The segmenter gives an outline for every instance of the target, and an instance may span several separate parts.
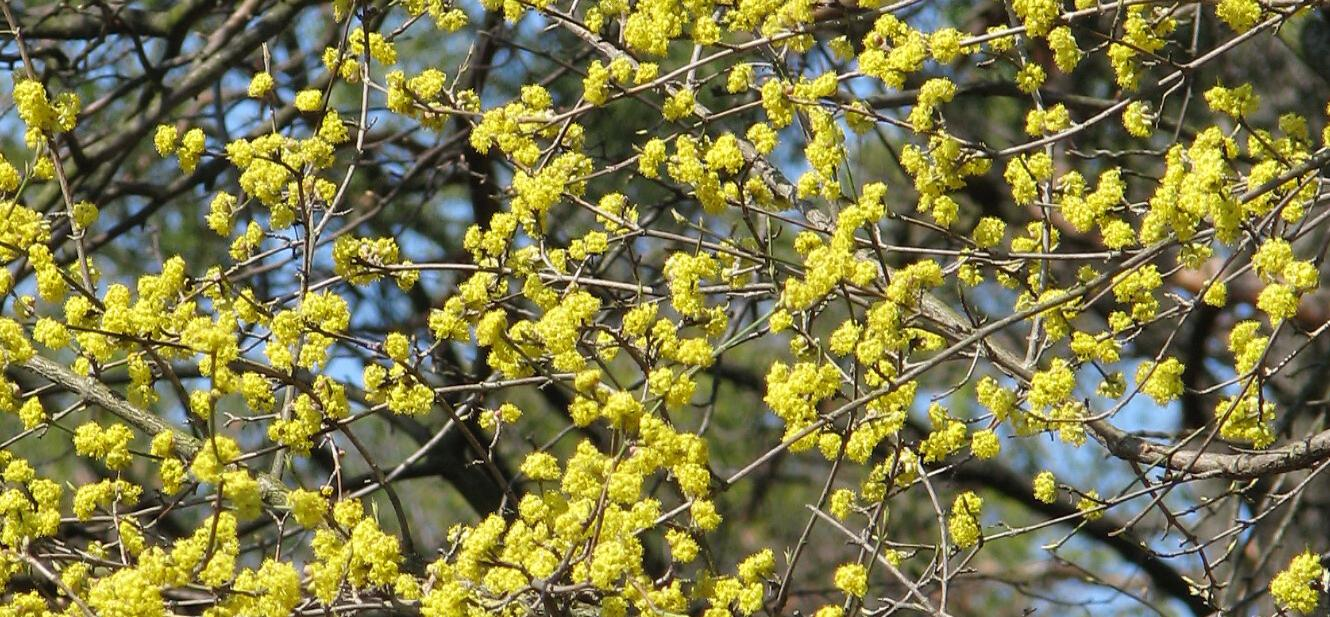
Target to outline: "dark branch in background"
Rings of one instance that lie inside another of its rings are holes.
[[[172,81],[173,89],[164,92],[162,97],[143,110],[129,126],[120,127],[101,145],[88,149],[87,157],[94,165],[143,141],[145,136],[177,105],[191,98],[211,86],[222,73],[236,66],[264,43],[286,28],[302,10],[314,4],[315,0],[280,0],[275,6],[262,12],[259,18],[251,23],[238,24],[240,32],[227,38],[224,45],[188,69],[185,75]]]
[[[1184,389],[1181,399],[1181,405],[1183,413],[1183,426],[1191,430],[1206,426],[1212,416],[1206,408],[1202,397],[1197,392],[1200,388],[1210,385],[1209,371],[1205,365],[1208,355],[1208,345],[1215,333],[1216,322],[1220,312],[1209,305],[1201,304],[1195,310],[1191,320],[1190,333],[1186,339],[1182,361],[1185,367],[1182,377]]]
[[[1107,515],[1096,520],[1084,520],[1075,505],[1064,500],[1046,504],[1034,498],[1033,486],[1026,478],[999,464],[989,461],[971,460],[957,467],[954,476],[957,481],[975,485],[996,491],[1034,511],[1051,518],[1072,517],[1068,523],[1077,525],[1097,541],[1112,549],[1126,561],[1138,566],[1160,590],[1187,605],[1193,614],[1200,616],[1213,614],[1216,610],[1206,600],[1192,593],[1192,586],[1175,570],[1161,559],[1144,543],[1125,530],[1126,524]]]
[[[24,14],[21,9],[15,12],[16,19],[25,25],[24,36],[36,40],[46,39],[55,40],[91,39],[112,35],[128,35],[140,37],[163,38],[172,33],[176,19],[176,11],[154,12],[127,7],[111,10],[103,10],[101,14],[71,13],[65,6],[57,5],[49,10]]]

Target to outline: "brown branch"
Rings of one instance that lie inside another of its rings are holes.
[[[1095,520],[1086,520],[1076,516],[1079,512],[1076,506],[1062,499],[1050,504],[1034,499],[1033,486],[1024,477],[997,463],[974,460],[961,465],[956,469],[955,478],[960,482],[976,484],[996,491],[1032,510],[1051,518],[1066,518],[1077,523],[1093,538],[1111,549],[1125,560],[1139,566],[1158,588],[1186,604],[1195,615],[1209,615],[1215,612],[1215,608],[1203,598],[1193,594],[1193,588],[1184,577],[1157,555],[1153,553],[1145,543],[1124,531],[1125,524],[1106,515]]]
[[[173,433],[174,448],[177,455],[186,459],[192,459],[203,446],[202,442],[171,425],[152,413],[134,406],[100,382],[74,373],[64,366],[41,356],[35,356],[17,365],[45,379],[86,402],[103,408],[150,437],[166,431]],[[256,477],[263,500],[273,507],[281,508],[286,506],[287,486],[269,474],[252,472]]]

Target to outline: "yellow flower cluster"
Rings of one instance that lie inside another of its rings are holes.
[[[1116,363],[1120,358],[1120,343],[1110,335],[1103,335],[1099,337],[1082,331],[1076,331],[1072,335],[1069,347],[1079,361],[1095,361],[1107,364]]]
[[[924,455],[924,462],[936,462],[965,446],[968,435],[964,422],[949,417],[945,409],[939,404],[935,402],[929,408],[928,413],[933,430],[919,446],[919,452]]]
[[[154,138],[154,144],[159,155],[165,157],[173,154],[177,156],[181,169],[187,173],[193,172],[204,150],[206,138],[204,132],[199,128],[189,129],[177,144],[177,131],[175,127],[168,125],[159,125],[156,130]]]
[[[560,201],[565,191],[579,197],[585,190],[585,182],[577,180],[591,171],[591,160],[579,152],[564,152],[533,175],[519,169],[511,184],[516,195],[511,203],[513,211],[528,232],[537,236],[542,235],[540,230],[544,228],[547,214],[552,206]]]
[[[1113,287],[1114,296],[1119,303],[1130,305],[1132,318],[1139,322],[1147,321],[1155,316],[1159,308],[1159,301],[1153,292],[1163,286],[1163,279],[1156,266],[1152,264],[1148,264],[1118,277],[1114,282]]]
[[[540,452],[531,452],[523,462],[520,469],[523,474],[534,480],[543,480],[547,481],[559,479],[562,475],[556,459],[548,453]]]
[[[1068,127],[1071,123],[1070,114],[1064,105],[1058,104],[1046,109],[1042,108],[1036,108],[1027,113],[1025,132],[1032,136],[1038,136],[1046,133],[1050,134],[1058,132]]]
[[[1049,367],[1036,373],[1031,379],[1030,390],[1027,397],[1031,405],[1035,407],[1049,407],[1057,405],[1069,399],[1076,385],[1075,372],[1069,364],[1061,358],[1054,358],[1051,362]]]
[[[688,88],[681,88],[676,91],[665,100],[663,107],[663,113],[665,117],[670,120],[679,120],[693,113],[695,103],[694,96],[694,92]]]
[[[911,28],[894,15],[885,13],[876,20],[873,30],[863,38],[864,51],[858,57],[860,69],[864,74],[878,78],[888,87],[900,89],[908,76],[921,70],[928,57],[928,40],[925,35]]]
[[[956,85],[947,78],[934,78],[927,81],[921,86],[916,104],[908,116],[908,120],[917,132],[923,133],[931,130],[934,125],[934,110],[939,104],[949,102],[954,98],[956,91]]]
[[[1151,111],[1149,103],[1137,100],[1128,104],[1123,113],[1123,124],[1129,134],[1135,137],[1144,138],[1149,137],[1153,132],[1154,117]]]
[[[232,439],[224,436],[214,436],[209,441],[206,447],[202,447],[191,464],[190,471],[202,482],[216,483],[222,480],[224,472],[237,461],[241,454],[240,446]]]
[[[255,74],[251,79],[247,92],[250,97],[258,99],[263,98],[269,94],[273,89],[275,85],[274,79],[270,73],[264,71]]]
[[[725,167],[708,165],[706,158],[710,154],[710,150],[704,151],[702,143],[687,136],[682,136],[675,141],[676,149],[675,154],[669,159],[667,170],[671,177],[679,182],[692,187],[694,193],[705,212],[715,215],[723,212],[727,203],[738,201],[738,185],[733,181],[722,181],[721,172],[728,173]],[[727,152],[727,146],[723,142],[720,149],[714,157],[717,164],[729,166],[733,163],[732,152]]]
[[[292,515],[301,526],[312,529],[317,528],[328,512],[328,505],[325,494],[321,491],[315,491],[303,489],[298,489],[287,494],[288,504]]]
[[[297,109],[303,112],[312,112],[318,110],[322,102],[322,94],[319,90],[307,89],[298,92],[294,100],[294,104]]]
[[[73,440],[76,452],[82,456],[87,456],[101,460],[111,469],[122,469],[133,460],[129,451],[129,444],[133,437],[133,433],[126,425],[114,424],[104,428],[92,421],[79,426],[75,433]]]
[[[1142,392],[1148,395],[1158,404],[1164,405],[1174,400],[1182,394],[1183,390],[1182,376],[1185,370],[1185,366],[1175,358],[1171,357],[1157,364],[1152,361],[1144,362],[1137,366],[1136,379]]]
[[[224,607],[227,612],[238,615],[255,615],[263,617],[276,617],[290,614],[302,600],[302,592],[300,576],[293,564],[266,558],[258,569],[245,568],[234,578],[233,587],[237,593],[229,595]]]
[[[829,200],[835,200],[841,193],[841,187],[837,177],[837,169],[845,160],[844,134],[832,115],[824,110],[815,108],[809,112],[812,136],[805,149],[805,157],[813,171],[801,177],[798,184],[799,196],[804,197],[819,194]]]
[[[1217,238],[1223,243],[1231,243],[1236,240],[1241,219],[1241,213],[1227,190],[1226,181],[1230,161],[1238,154],[1235,142],[1221,133],[1217,128],[1212,127],[1199,133],[1190,148],[1174,145],[1165,156],[1166,166],[1164,176],[1149,203],[1150,208],[1140,225],[1140,241],[1151,244],[1164,237],[1170,231],[1183,241],[1191,239],[1203,217],[1208,216],[1213,223]]]
[[[1097,520],[1103,517],[1102,502],[1096,490],[1092,489],[1085,492],[1081,499],[1077,502],[1077,508],[1085,519],[1091,521]]]
[[[1281,238],[1271,238],[1264,241],[1252,257],[1253,268],[1267,284],[1258,297],[1257,307],[1268,315],[1273,324],[1297,314],[1301,294],[1319,286],[1320,273],[1311,261],[1294,260],[1291,244]]]
[[[1226,88],[1222,86],[1215,86],[1205,92],[1204,97],[1210,108],[1217,112],[1226,114],[1235,119],[1239,119],[1251,114],[1259,107],[1260,97],[1253,92],[1253,87],[1249,82],[1235,88]]]
[[[412,16],[419,16],[427,14],[433,19],[437,28],[446,32],[455,32],[467,24],[468,18],[464,11],[443,0],[407,0],[402,4]]]
[[[1029,35],[1033,37],[1041,37],[1048,33],[1060,17],[1060,3],[1053,0],[1013,0],[1012,9],[1022,20]]]
[[[1066,26],[1059,26],[1051,30],[1047,37],[1048,46],[1054,53],[1054,62],[1063,73],[1071,73],[1085,55],[1079,48],[1070,28]]]
[[[21,178],[18,170],[0,154],[0,191],[7,192],[14,192],[20,186]]]
[[[700,291],[702,280],[719,277],[720,267],[716,260],[708,253],[699,253],[695,255],[684,253],[674,253],[665,263],[665,274],[669,282],[672,306],[683,316],[700,317],[706,310],[705,300]]]
[[[389,72],[384,78],[388,88],[386,105],[390,110],[416,120],[425,128],[438,131],[442,129],[446,120],[450,117],[448,112],[441,104],[446,91],[447,77],[444,72],[434,68],[429,68],[408,79],[403,71],[397,70]],[[453,97],[457,105],[468,111],[474,111],[469,103],[471,92],[465,91]],[[313,111],[318,108],[319,100],[311,95],[310,108],[304,111]],[[538,86],[528,86],[528,88],[544,90]],[[298,108],[301,101],[297,100]]]
[[[1006,223],[1002,219],[995,217],[983,217],[979,221],[975,228],[971,234],[976,246],[982,249],[988,249],[1000,245],[1005,236],[1006,230]]]
[[[9,486],[0,492],[0,546],[13,550],[22,550],[33,540],[54,535],[58,529],[61,517],[62,486],[51,479],[37,477],[35,471],[27,461],[7,453],[0,454],[0,465],[4,466],[0,477]]]
[[[1057,493],[1057,489],[1055,476],[1050,471],[1041,471],[1034,479],[1033,497],[1042,503],[1051,504],[1056,501]]]
[[[105,479],[96,483],[86,484],[77,488],[73,501],[73,511],[79,520],[88,520],[98,507],[108,508],[113,502],[135,503],[142,493],[142,488],[124,480],[113,480]]]
[[[836,588],[847,594],[861,599],[866,595],[868,587],[867,570],[863,564],[855,563],[840,565],[834,573],[834,583]]]
[[[961,143],[944,131],[939,131],[930,138],[926,150],[914,144],[908,144],[902,150],[900,158],[902,166],[914,179],[914,186],[919,195],[919,210],[925,212],[930,212],[934,220],[945,227],[949,227],[958,218],[958,204],[947,194],[965,187],[967,178],[986,174],[991,165],[991,159],[979,155],[964,148]]]
[[[600,301],[586,291],[576,291],[563,298],[562,302],[548,311],[532,328],[532,334],[544,343],[545,353],[552,357],[555,365],[561,370],[582,370],[587,361],[576,348],[583,329],[600,309]]]
[[[1031,62],[1024,65],[1016,74],[1015,79],[1018,90],[1027,94],[1034,94],[1043,84],[1047,78],[1047,74],[1041,65]]]
[[[96,581],[92,586],[88,595],[88,604],[100,615],[111,617],[165,617],[166,610],[159,588],[144,572],[134,569],[122,569]]]
[[[1256,0],[1221,0],[1216,7],[1216,13],[1230,28],[1239,33],[1245,32],[1255,25],[1260,19],[1262,11],[1260,3]]]
[[[1215,418],[1220,424],[1220,435],[1234,441],[1250,443],[1257,448],[1265,448],[1275,441],[1272,425],[1276,417],[1274,402],[1259,400],[1252,388],[1248,388],[1242,395],[1222,398],[1215,407]]]
[[[721,521],[713,503],[702,498],[709,482],[704,443],[695,436],[677,432],[657,417],[645,414],[633,432],[637,446],[630,455],[607,456],[584,440],[560,473],[556,458],[543,452],[530,455],[522,470],[535,477],[559,481],[559,490],[525,495],[518,506],[519,518],[509,523],[494,514],[474,526],[456,529],[450,536],[459,550],[429,567],[437,582],[422,594],[422,613],[429,615],[459,614],[475,601],[474,591],[502,595],[528,587],[535,578],[548,576],[565,560],[572,564],[572,580],[587,582],[606,593],[599,604],[617,615],[628,605],[681,612],[686,594],[678,580],[661,586],[651,581],[642,569],[643,547],[637,534],[653,525],[661,506],[653,499],[641,499],[642,485],[646,477],[667,465],[685,493],[694,499],[690,511],[698,530],[711,529]],[[763,550],[738,564],[738,577],[718,577],[701,596],[714,606],[735,606],[741,614],[751,614],[762,607],[764,581],[774,572],[774,554]],[[699,546],[693,532],[673,528],[664,534],[674,560],[686,564],[697,558]],[[608,498],[596,529],[584,523],[602,498]]]
[[[1140,54],[1154,54],[1167,44],[1167,37],[1173,33],[1177,26],[1177,20],[1168,13],[1154,11],[1147,5],[1138,4],[1127,7],[1127,16],[1123,24],[1122,42],[1115,42],[1109,45],[1108,55],[1118,86],[1134,91],[1138,87],[1141,74],[1141,62],[1139,58]]]
[[[396,64],[397,56],[395,45],[387,40],[381,33],[375,32],[365,33],[363,29],[358,27],[351,32],[348,41],[348,52],[353,57],[364,57],[367,46],[371,59],[386,65]]]
[[[1033,203],[1038,195],[1038,184],[1051,179],[1053,171],[1053,163],[1051,157],[1043,152],[1014,158],[1008,164],[1003,175],[1011,189],[1013,197],[1018,204],[1027,205]]]
[[[290,417],[277,419],[269,424],[267,434],[269,439],[286,446],[298,454],[307,454],[313,444],[312,439],[323,428],[325,419],[332,421],[343,419],[349,414],[349,408],[343,385],[321,375],[316,379],[311,392],[303,392],[296,397],[291,407]],[[397,409],[398,405],[389,405],[395,413],[408,413]],[[429,394],[429,403],[433,402],[432,390]]]
[[[819,403],[835,394],[840,387],[840,376],[834,365],[828,364],[798,363],[792,367],[780,362],[772,364],[766,376],[767,390],[764,400],[774,413],[785,422],[786,428],[784,439],[788,439],[810,427],[817,420]],[[815,437],[811,434],[796,443],[792,449],[796,451],[809,449],[815,442]]]
[[[1319,603],[1319,585],[1325,572],[1320,558],[1309,550],[1294,557],[1287,568],[1279,573],[1272,579],[1269,589],[1276,602],[1283,608],[1310,615]]]
[[[868,413],[856,427],[845,444],[845,454],[851,461],[862,463],[870,459],[878,445],[898,432],[905,422],[907,411],[914,398],[917,388],[917,382],[909,382],[892,392],[874,399],[867,404]],[[873,472],[886,472],[885,468]]]
[[[361,285],[374,282],[386,275],[391,275],[401,289],[406,290],[413,286],[419,277],[419,271],[410,268],[411,262],[400,257],[398,245],[395,239],[389,237],[371,238],[358,238],[349,234],[339,236],[333,245],[332,255],[335,272],[352,284]],[[394,270],[388,270],[394,266],[399,266]]]
[[[44,135],[73,130],[82,105],[78,97],[74,92],[61,92],[52,103],[43,84],[31,79],[18,79],[14,85],[13,94],[13,101],[21,120],[27,125],[26,142],[31,148],[43,143]]]
[[[160,460],[160,469],[159,474],[162,480],[163,490],[168,493],[175,493],[180,489],[186,478],[186,470],[183,462],[173,456],[175,448],[175,433],[169,430],[164,430],[153,437],[149,453]]]
[[[1000,453],[1001,445],[997,434],[991,430],[981,430],[974,432],[971,436],[971,440],[970,447],[973,454],[980,459],[993,459]]]
[[[328,528],[317,529],[311,544],[315,560],[307,566],[310,587],[315,597],[328,604],[342,592],[343,584],[348,584],[354,591],[374,587],[390,587],[397,582],[402,557],[397,536],[384,532],[373,518],[364,514],[362,505],[356,500],[339,501],[334,510],[334,517],[339,525],[349,530],[349,538],[345,538]]]
[[[979,496],[969,491],[955,497],[948,520],[948,530],[953,541],[958,548],[967,549],[977,544],[981,537],[979,518],[981,512],[983,501]]]
[[[943,64],[949,64],[961,56],[975,51],[975,46],[962,46],[963,34],[957,29],[947,27],[935,31],[928,37],[929,50],[934,59]],[[843,55],[847,57],[852,57],[852,53]]]

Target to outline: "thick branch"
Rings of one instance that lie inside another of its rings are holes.
[[[74,373],[62,365],[41,356],[34,356],[18,365],[47,380],[88,403],[102,407],[137,429],[150,436],[166,431],[173,432],[175,454],[185,459],[192,459],[203,446],[202,442],[172,426],[155,415],[133,405],[98,381]],[[262,497],[270,506],[285,507],[287,489],[280,481],[265,473],[254,473],[259,484]]]

